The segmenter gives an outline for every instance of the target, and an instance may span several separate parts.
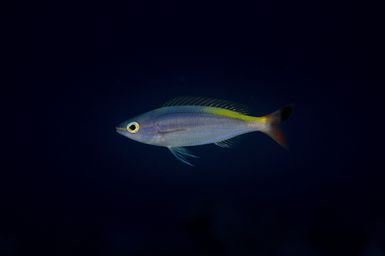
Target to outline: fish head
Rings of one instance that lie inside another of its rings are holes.
[[[120,134],[128,138],[142,143],[151,144],[157,144],[157,141],[159,141],[159,134],[157,131],[157,127],[156,123],[153,118],[149,118],[147,115],[143,115],[128,120],[123,122],[116,126],[116,131]]]

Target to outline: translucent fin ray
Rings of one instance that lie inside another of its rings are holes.
[[[168,148],[173,155],[179,160],[184,163],[191,166],[195,166],[188,161],[188,157],[197,158],[199,157],[195,155],[194,155],[187,150],[186,148],[180,147],[168,147]]]
[[[223,148],[229,148],[234,146],[235,144],[235,139],[227,139],[229,140],[225,140],[214,143],[216,145]]]
[[[163,107],[170,106],[205,106],[222,108],[232,110],[245,114],[249,113],[247,107],[241,104],[235,103],[230,101],[211,98],[197,97],[183,96],[185,97],[179,97],[172,99],[168,101],[163,104]]]

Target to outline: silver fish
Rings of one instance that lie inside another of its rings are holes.
[[[116,128],[118,133],[133,140],[152,145],[167,147],[176,158],[184,163],[192,166],[187,157],[197,158],[184,147],[213,144],[223,147],[229,147],[231,143],[230,139],[243,134],[258,131],[264,132],[284,147],[286,145],[285,138],[279,129],[278,124],[287,119],[292,113],[292,106],[288,105],[270,114],[261,117],[247,115],[241,106],[222,100],[190,97],[182,97],[171,100],[162,107],[143,114],[119,124]]]

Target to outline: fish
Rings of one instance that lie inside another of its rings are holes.
[[[262,132],[268,135],[279,144],[286,148],[286,139],[279,127],[280,123],[287,120],[291,114],[293,109],[292,105],[285,106],[269,114],[261,116],[252,116],[247,114],[247,110],[243,105],[224,100],[210,98],[194,97],[178,97],[167,102],[161,107],[125,121],[116,126],[116,131],[120,134],[132,140],[151,145],[164,147],[168,148],[177,159],[186,164],[192,166],[191,159],[199,157],[190,152],[186,147],[214,144],[220,147],[226,148],[230,147],[234,138],[247,133],[254,132]]]

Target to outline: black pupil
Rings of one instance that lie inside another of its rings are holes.
[[[136,126],[133,124],[129,126],[130,131],[131,130],[135,130]]]

